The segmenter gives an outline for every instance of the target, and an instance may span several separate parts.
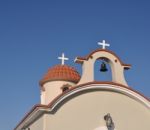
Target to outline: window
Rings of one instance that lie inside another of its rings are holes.
[[[69,87],[63,87],[62,90],[64,92],[67,90],[69,90]]]
[[[70,89],[71,85],[67,84],[65,84],[61,87],[62,91],[63,92],[64,92]]]

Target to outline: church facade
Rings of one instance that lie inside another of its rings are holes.
[[[82,75],[80,75],[75,68],[69,66],[64,64],[64,60],[68,60],[63,56],[58,58],[63,60],[61,65],[57,65],[49,69],[40,82],[41,90],[41,103],[34,106],[31,110],[20,122],[15,128],[14,130],[150,130],[150,100],[143,95],[129,87],[125,79],[124,75],[124,71],[131,68],[131,66],[122,62],[120,58],[113,52],[105,48],[108,44],[107,45],[103,39],[103,43],[98,43],[104,48],[95,50],[85,57],[77,57],[74,62],[82,65]],[[106,67],[106,63],[110,65],[111,70],[112,74],[112,81],[95,81],[94,76],[94,65],[97,60],[101,60],[102,62],[101,71],[107,71]]]

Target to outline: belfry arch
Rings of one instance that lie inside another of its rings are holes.
[[[108,61],[106,62],[110,65],[112,77],[112,82],[118,83],[128,86],[125,79],[124,74],[124,70],[129,69],[131,66],[128,64],[124,64],[117,55],[110,51],[105,49],[100,49],[96,50],[88,55],[89,56],[83,57],[77,57],[75,61],[77,63],[83,64],[82,65],[82,76],[79,82],[79,84],[84,83],[88,81],[89,82],[93,82],[94,80],[94,66],[95,62],[99,59],[104,59],[102,60]]]
[[[94,64],[94,73],[93,71],[94,75],[94,80],[97,81],[112,81],[112,77],[111,73],[112,75],[111,68],[109,62],[110,62],[109,59],[102,57],[104,58],[100,58],[96,59],[95,63]]]

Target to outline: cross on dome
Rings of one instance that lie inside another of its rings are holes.
[[[57,58],[61,60],[61,64],[64,65],[65,60],[69,60],[69,58],[65,57],[64,53],[63,52],[61,57],[59,57]]]
[[[101,41],[103,42],[97,42],[99,43],[97,44],[102,46],[102,49],[106,49],[106,45],[108,47],[111,45],[105,42],[107,41],[103,40]]]

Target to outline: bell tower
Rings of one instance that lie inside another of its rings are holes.
[[[94,80],[94,65],[96,61],[100,59],[103,60],[101,67],[101,71],[105,72],[107,69],[105,63],[108,63],[110,66],[112,74],[112,82],[118,83],[123,85],[128,86],[126,81],[125,78],[124,74],[124,70],[130,69],[131,65],[123,63],[119,57],[114,53],[106,48],[106,47],[111,46],[103,40],[102,42],[98,42],[98,45],[102,45],[102,49],[98,49],[92,52],[88,55],[85,57],[77,57],[75,60],[76,63],[78,63],[82,64],[82,76],[78,84],[80,84],[88,82],[93,82]]]

